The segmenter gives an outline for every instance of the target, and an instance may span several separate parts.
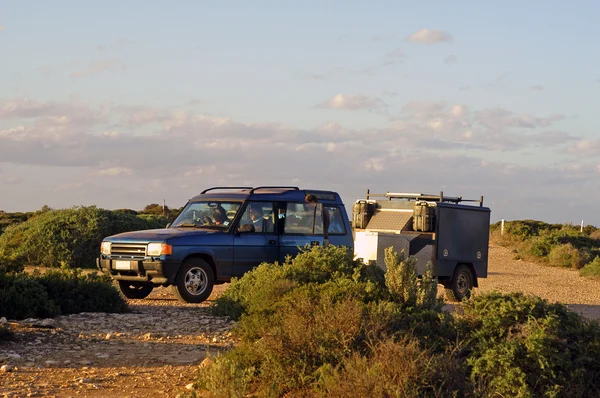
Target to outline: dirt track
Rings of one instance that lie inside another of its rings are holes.
[[[44,324],[39,321],[31,320],[12,324],[18,333],[18,341],[0,345],[0,365],[5,364],[13,368],[7,372],[0,372],[0,397],[36,396],[41,397],[174,397],[194,380],[198,366],[207,355],[229,347],[235,343],[229,333],[232,324],[223,318],[212,317],[206,308],[228,285],[217,286],[208,302],[198,305],[183,305],[175,300],[168,289],[158,288],[146,300],[130,301],[132,314],[81,314],[59,317]],[[489,278],[480,280],[478,293],[495,290],[503,292],[519,291],[540,296],[552,302],[558,301],[566,304],[573,310],[593,319],[600,319],[600,281],[581,278],[576,271],[548,267],[517,260],[509,249],[492,245],[490,249]]]

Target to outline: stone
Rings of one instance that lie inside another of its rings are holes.
[[[56,366],[60,364],[60,362],[55,360],[47,360],[46,362],[45,360],[45,365],[50,367],[52,366]]]
[[[192,390],[194,386],[194,383],[190,383],[188,384],[184,387],[188,390]]]
[[[0,320],[0,324],[4,324],[7,323],[7,318],[5,317],[1,317]]]
[[[14,367],[14,366],[9,364],[5,364],[0,367],[0,372],[9,372],[13,371]]]

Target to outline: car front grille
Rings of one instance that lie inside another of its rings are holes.
[[[134,244],[116,243],[112,243],[111,248],[111,256],[116,257],[127,259],[144,259],[146,255],[146,250],[147,246],[142,244]]]

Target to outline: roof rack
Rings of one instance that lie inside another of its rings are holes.
[[[260,187],[252,188],[251,189],[250,194],[253,194],[256,190],[267,189],[282,189],[295,190],[299,190],[299,188],[294,186],[258,186]]]
[[[233,186],[235,187],[214,187],[206,189],[201,192],[201,194],[204,194],[212,190],[231,190],[236,189],[234,190],[247,189],[254,189],[251,187],[237,187]]]
[[[384,194],[380,194],[370,193],[370,190],[367,190],[366,197],[367,200],[372,197],[385,197],[389,200],[396,199],[419,200],[432,201],[441,203],[444,202],[454,203],[457,204],[461,202],[472,202],[479,203],[479,207],[483,207],[483,195],[478,199],[463,199],[462,196],[456,197],[443,196],[443,191],[440,191],[439,195],[432,194],[414,193],[395,193],[387,192]]]

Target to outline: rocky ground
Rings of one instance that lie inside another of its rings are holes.
[[[132,312],[127,314],[84,313],[47,320],[8,321],[17,336],[17,341],[0,344],[0,364],[4,370],[0,372],[0,397],[175,397],[194,381],[199,366],[209,353],[213,355],[236,344],[230,333],[232,325],[227,319],[211,316],[208,310],[209,305],[228,285],[217,286],[207,302],[198,305],[182,304],[175,300],[169,289],[157,288],[146,300],[130,300]],[[514,259],[514,255],[509,249],[492,245],[490,249],[489,278],[480,280],[479,292],[497,290],[502,292],[519,291],[568,304],[571,309],[593,319],[600,319],[600,281],[581,278],[576,271],[548,267]],[[455,310],[454,306],[448,305],[448,310]]]
[[[226,285],[217,286],[207,302],[195,305],[178,303],[167,288],[157,288],[146,300],[129,300],[132,312],[124,314],[82,313],[45,320],[32,319],[16,322],[9,322],[17,337],[16,341],[0,345],[0,365],[5,365],[4,371],[0,371],[0,397],[174,397],[194,381],[199,364],[209,355],[232,346],[234,341],[230,333],[232,323],[226,319],[209,315],[208,306],[224,289]]]

